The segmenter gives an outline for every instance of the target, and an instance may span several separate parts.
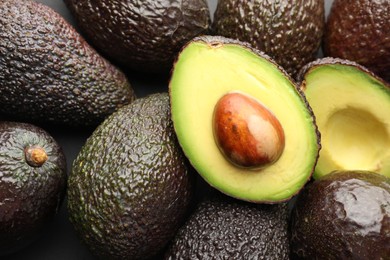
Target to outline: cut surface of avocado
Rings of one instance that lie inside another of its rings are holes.
[[[372,171],[390,176],[390,118],[387,113],[390,109],[390,90],[388,85],[365,69],[353,63],[338,59],[325,59],[312,64],[305,74],[303,88],[306,96],[313,110],[320,133],[322,147],[314,175],[316,179],[335,170],[361,170]]]
[[[312,113],[307,103],[290,79],[280,68],[265,55],[255,51],[243,43],[222,37],[213,36],[197,37],[184,47],[177,60],[173,70],[169,86],[171,102],[172,117],[175,129],[180,145],[191,163],[198,172],[210,185],[224,193],[233,197],[252,202],[267,202],[271,203],[286,200],[298,192],[311,176],[317,160],[319,148],[319,137]],[[225,95],[233,92],[239,92],[256,100],[274,115],[283,128],[284,136],[284,146],[280,157],[274,162],[263,167],[254,169],[237,166],[229,161],[220,150],[213,133],[213,115],[216,104]]]

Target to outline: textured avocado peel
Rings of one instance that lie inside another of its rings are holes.
[[[66,171],[66,161],[65,156],[61,148],[55,140],[47,132],[40,128],[33,125],[19,122],[10,122],[2,121],[0,124],[0,141],[1,145],[0,154],[0,231],[0,255],[9,254],[13,253],[28,245],[38,238],[45,228],[58,212],[63,200],[65,194],[67,174]]]
[[[251,46],[268,54],[289,73],[295,77],[299,70],[310,61],[314,60],[320,47],[325,25],[325,7],[324,0],[306,0],[292,1],[288,0],[278,1],[265,1],[257,0],[248,2],[247,0],[219,0],[213,19],[212,28],[214,34],[236,39],[250,43]]]
[[[390,179],[385,176],[369,171],[334,171],[308,184],[297,197],[296,202],[292,209],[290,225],[290,246],[293,259],[390,259]]]
[[[288,208],[286,203],[271,205],[254,204],[233,199],[220,194],[217,197],[207,198],[199,203],[195,210],[191,215],[183,226],[179,230],[167,249],[164,258],[169,260],[178,259],[276,259],[285,260],[289,259],[288,222]]]
[[[123,259],[143,259],[152,257],[162,250],[182,223],[192,200],[193,190],[193,176],[189,170],[189,166],[177,142],[170,117],[169,97],[167,93],[159,93],[138,99],[131,104],[125,106],[107,118],[93,133],[87,140],[73,163],[68,183],[68,208],[71,221],[80,238],[84,241],[93,254],[104,259],[118,258]]]
[[[76,126],[95,126],[107,116],[122,106],[132,102],[135,98],[134,92],[125,74],[94,50],[70,24],[61,16],[48,6],[29,0],[2,0],[0,4],[0,72],[0,113],[12,120],[36,123]]]
[[[303,94],[288,74],[267,55],[252,48],[249,44],[219,36],[201,36],[194,39],[185,46],[177,58],[172,74],[169,86],[171,101],[172,119],[179,142],[188,159],[197,171],[211,186],[232,197],[248,201],[260,203],[275,203],[288,200],[297,193],[310,178],[316,163],[320,146],[320,137],[312,111]],[[260,170],[246,169],[236,166],[227,160],[215,142],[213,126],[213,111],[219,99],[224,95],[233,92],[240,92],[257,100],[273,113],[280,123],[286,136],[283,151],[278,160]],[[304,147],[308,150],[302,153],[302,163],[296,151],[301,151],[299,147]],[[297,169],[288,169],[287,165],[294,165]],[[293,135],[298,132],[306,134]]]
[[[98,2],[91,0],[64,0],[67,6],[74,17],[79,27],[92,43],[97,48],[108,57],[127,68],[148,73],[159,73],[168,74],[177,53],[184,44],[196,36],[208,33],[211,21],[209,8],[206,0],[148,0],[138,1],[134,0],[116,1],[102,0]]]
[[[375,0],[377,1],[365,0],[347,1],[333,0],[326,24],[323,45],[324,55],[354,61],[364,66],[377,75],[390,83],[390,11],[390,2],[386,0]]]

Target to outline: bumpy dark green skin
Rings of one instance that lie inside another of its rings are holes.
[[[198,207],[186,223],[178,232],[168,249],[165,255],[165,259],[274,259],[288,259],[289,254],[288,233],[288,211],[287,204],[268,205],[252,204],[220,196],[220,197],[209,199],[200,203]]]
[[[107,116],[123,105],[131,102],[134,98],[134,93],[124,74],[99,55],[62,17],[47,6],[27,0],[2,0],[0,6],[0,112],[9,115],[13,118],[33,122],[50,122],[54,123],[81,126],[98,124]]]
[[[324,0],[306,0],[292,1],[288,0],[276,1],[263,1],[257,0],[248,2],[247,0],[219,0],[213,21],[212,28],[215,34],[236,39],[250,43],[254,47],[268,54],[289,73],[294,77],[301,67],[315,58],[320,47],[325,23],[325,19]]]
[[[293,258],[304,259],[390,259],[390,179],[376,173],[359,171],[352,172],[335,172],[325,176],[307,186],[299,195],[292,212],[291,233],[291,248]]]
[[[138,99],[131,104],[120,109],[101,124],[87,141],[74,162],[68,184],[68,206],[71,221],[80,236],[94,254],[104,259],[143,259],[153,256],[167,244],[182,223],[189,207],[192,196],[192,178],[189,173],[188,164],[177,142],[170,116],[169,98],[167,93],[161,93]]]
[[[366,67],[390,83],[390,2],[387,0],[348,0],[334,0],[328,18],[325,30],[324,45],[324,53],[325,55],[354,61]]]
[[[169,70],[177,53],[186,42],[198,35],[207,33],[210,23],[210,15],[207,0],[155,0],[137,1],[133,0],[123,1],[117,0],[111,1],[105,0],[101,1],[83,0],[64,0],[81,29],[93,44],[97,48],[108,57],[129,68],[142,71],[162,73]]]
[[[58,211],[65,194],[66,182],[67,177],[66,172],[66,163],[64,155],[61,149],[54,139],[44,130],[30,124],[15,122],[8,122],[2,121],[0,124],[0,142],[1,146],[0,151],[0,255],[13,252],[23,247],[33,241],[40,233],[45,226],[55,215]],[[25,148],[34,145],[38,145],[46,151],[48,158],[44,164],[38,167],[33,167],[28,164],[25,159],[24,152]]]

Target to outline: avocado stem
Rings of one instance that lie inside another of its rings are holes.
[[[29,146],[31,147],[26,147],[24,151],[25,155],[25,158],[28,164],[33,167],[39,167],[43,165],[47,160],[48,158],[47,154],[43,148],[39,146]]]

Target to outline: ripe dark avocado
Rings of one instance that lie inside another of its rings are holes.
[[[316,164],[320,146],[319,135],[312,112],[303,95],[284,70],[279,67],[265,54],[255,50],[247,44],[235,40],[214,36],[202,36],[194,39],[188,43],[179,55],[174,67],[169,86],[173,122],[179,142],[188,159],[197,171],[209,184],[227,195],[243,200],[261,203],[274,203],[287,200],[299,191],[310,178]]]
[[[390,177],[390,120],[387,111],[390,111],[390,85],[364,67],[354,62],[335,58],[323,58],[306,65],[300,74],[301,87],[315,115],[318,128],[321,133],[321,141],[322,147],[313,177],[317,178],[336,170],[365,170],[377,172]]]
[[[288,208],[285,203],[274,205],[260,205],[244,202],[221,196],[221,197],[209,199],[200,203],[195,211],[183,226],[179,230],[169,247],[165,255],[165,259],[281,259],[289,259],[288,220]]]
[[[40,122],[75,126],[96,125],[107,116],[123,105],[131,102],[134,98],[134,93],[125,75],[101,56],[93,49],[85,41],[60,15],[45,5],[28,0],[1,0],[0,6],[0,113],[6,114],[9,118],[32,122]]]
[[[27,123],[0,121],[0,142],[1,146],[0,151],[0,255],[12,253],[26,246],[35,240],[41,233],[50,220],[52,220],[60,208],[65,193],[66,183],[66,161],[62,150],[54,139],[43,129]]]
[[[294,1],[288,0],[274,1],[276,0],[265,1],[257,0],[248,2],[247,0],[219,0],[214,16],[212,27],[214,34],[236,39],[250,43],[253,47],[266,53],[287,71],[294,78],[302,66],[313,60],[314,60],[321,45],[325,23],[325,13],[324,0],[304,0]]]
[[[169,97],[167,93],[160,93],[141,98],[122,108],[106,119],[95,131],[83,147],[73,164],[68,184],[68,206],[70,219],[79,235],[93,253],[103,259],[144,259],[155,256],[168,243],[184,220],[192,198],[193,190],[193,177],[190,173],[188,165],[182,152],[177,142],[170,117]]]
[[[362,259],[390,259],[390,179],[382,175],[366,171],[335,171],[309,184],[298,196],[292,212],[291,227],[291,251],[294,259]]]
[[[210,25],[210,13],[206,0],[150,0],[138,1],[134,0],[120,1],[114,1],[104,0],[100,1],[84,0],[64,0],[76,20],[77,24],[94,46],[107,57],[128,68],[149,73],[168,73],[171,68],[174,58],[184,44],[196,36],[207,33]]]
[[[360,0],[350,1],[334,0],[326,23],[323,49],[326,56],[336,57],[349,60],[354,61],[366,67],[390,83],[390,2],[387,0]]]

